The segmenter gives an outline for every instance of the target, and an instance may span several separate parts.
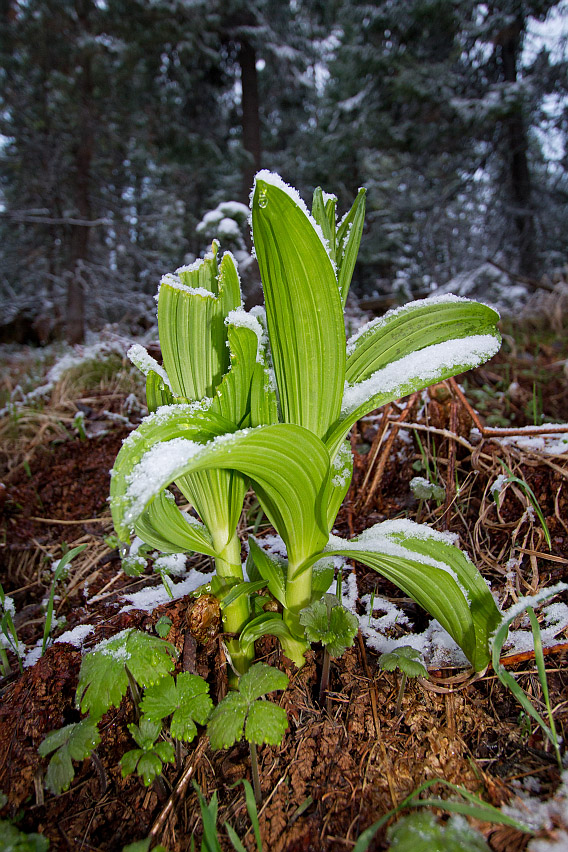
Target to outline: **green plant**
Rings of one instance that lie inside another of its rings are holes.
[[[490,852],[489,848],[481,834],[471,827],[464,818],[457,815],[451,817],[447,823],[443,824],[439,823],[433,814],[426,812],[416,812],[402,818],[388,830],[389,852],[442,852]]]
[[[386,671],[393,671],[398,668],[401,672],[402,676],[399,688],[395,710],[395,717],[398,717],[401,710],[406,683],[408,678],[423,677],[427,677],[428,673],[422,661],[420,652],[408,645],[403,645],[390,652],[384,653],[380,655],[378,662],[379,667]]]
[[[235,264],[227,252],[217,264],[218,245],[201,261],[163,278],[158,297],[158,321],[165,366],[159,367],[139,346],[131,356],[147,374],[147,398],[151,413],[124,444],[115,462],[111,485],[111,507],[117,536],[126,543],[132,530],[162,552],[196,551],[213,557],[224,588],[223,626],[239,637],[226,642],[234,667],[242,673],[251,663],[255,638],[268,633],[278,636],[286,654],[299,666],[308,643],[299,614],[329,589],[334,573],[314,567],[325,557],[336,554],[359,561],[388,577],[436,618],[460,646],[477,671],[489,662],[489,638],[499,619],[497,607],[479,572],[448,536],[403,520],[378,524],[350,542],[329,534],[353,475],[351,449],[345,439],[354,423],[372,409],[475,366],[492,356],[498,349],[497,314],[487,306],[450,296],[414,302],[368,324],[346,342],[343,314],[363,225],[365,191],[361,191],[349,213],[337,225],[335,200],[316,189],[311,216],[300,198],[276,174],[258,173],[251,199],[253,236],[265,294],[265,313],[242,311]],[[286,545],[288,559],[281,563],[254,546],[251,584],[244,583],[236,527],[248,481],[253,484],[260,506]],[[256,596],[263,582],[282,607],[282,612],[259,612]],[[179,510],[168,489],[174,482],[201,517],[202,524]]]
[[[57,793],[68,789],[74,776],[74,771],[72,761],[83,761],[89,757],[100,741],[100,737],[95,721],[87,717],[79,722],[68,725],[60,729],[53,731],[43,740],[38,749],[39,754],[44,757],[53,753],[49,763],[45,781],[46,785],[52,792]]]
[[[288,684],[288,677],[282,672],[263,663],[256,663],[239,679],[238,690],[229,692],[214,710],[208,724],[207,730],[212,749],[228,748],[243,737],[248,741],[250,749],[252,776],[256,802],[261,803],[261,793],[256,746],[265,743],[273,745],[280,744],[288,725],[286,713],[283,708],[263,699],[266,694],[278,690],[285,689]]]
[[[172,620],[167,616],[161,616],[159,620],[156,622],[155,627],[156,632],[160,638],[165,639],[169,633],[172,625]]]
[[[47,852],[50,844],[49,839],[40,834],[35,833],[27,834],[21,831],[9,821],[5,820],[0,820],[0,849],[4,852]]]
[[[391,818],[407,807],[433,807],[464,816],[470,816],[479,821],[500,824],[512,827],[519,831],[530,834],[534,833],[532,828],[514,819],[493,806],[484,802],[478,797],[464,788],[440,778],[435,778],[427,781],[418,787],[407,797],[361,833],[354,847],[352,852],[366,852],[376,833],[389,822]],[[438,797],[422,799],[418,798],[422,792],[437,784],[443,785],[461,798],[454,800],[446,800]],[[430,845],[430,849],[437,848]]]
[[[504,685],[509,688],[512,693],[522,706],[525,712],[536,721],[553,747],[558,765],[562,771],[562,759],[560,751],[560,743],[556,730],[549,695],[540,628],[534,610],[535,606],[560,592],[568,589],[568,583],[559,583],[554,586],[543,590],[536,595],[523,598],[505,613],[494,635],[492,645],[492,663],[496,674]],[[500,662],[500,656],[511,622],[526,610],[529,616],[533,636],[536,665],[546,708],[549,724],[544,721],[525,692],[512,675]]]
[[[518,485],[526,494],[540,521],[549,550],[552,550],[552,545],[550,533],[541,508],[533,491],[526,481],[514,475],[508,466],[502,459],[498,459],[499,462],[506,471],[506,475],[500,475],[504,478],[498,477],[491,490],[492,495],[498,508],[499,508],[499,495],[504,484],[513,483]]]
[[[311,642],[321,642],[324,647],[324,656],[320,684],[319,701],[322,702],[329,685],[330,663],[331,658],[341,656],[347,648],[352,646],[358,627],[358,621],[355,615],[347,610],[339,601],[337,596],[325,593],[321,599],[315,601],[303,610],[300,615],[300,622],[304,628],[307,640]]]
[[[166,677],[173,668],[177,652],[174,646],[157,637],[129,628],[109,639],[102,641],[83,657],[75,699],[77,708],[90,715],[78,722],[50,732],[37,749],[42,756],[52,755],[48,765],[46,783],[49,789],[56,794],[68,788],[74,776],[73,761],[80,761],[89,757],[100,740],[97,724],[111,706],[119,706],[129,687],[137,708],[140,702],[139,686],[150,688]],[[144,740],[141,749],[146,749],[149,730],[141,719],[139,734]],[[142,763],[141,774],[146,777],[145,769],[153,761],[150,757]],[[156,751],[159,758],[162,751],[161,747]],[[140,764],[137,760],[134,769]]]
[[[15,610],[13,601],[11,597],[5,595],[2,585],[0,583],[0,660],[2,667],[2,674],[5,676],[11,673],[11,669],[8,658],[6,653],[6,649],[11,650],[16,657],[21,673],[23,670],[21,651],[23,647],[18,640],[16,628],[12,617]]]
[[[194,781],[193,786],[198,796],[203,826],[203,837],[201,847],[201,852],[221,852],[221,846],[219,840],[217,828],[217,818],[218,808],[217,795],[215,791],[208,805],[198,784]],[[253,827],[258,852],[263,852],[257,809],[253,789],[247,780],[243,778],[242,782],[245,790],[246,807]],[[236,852],[245,852],[245,848],[235,831],[226,821],[224,827]],[[192,835],[191,842],[191,850],[195,849],[194,839]]]
[[[42,645],[42,657],[46,650],[48,641],[51,631],[53,618],[54,598],[57,585],[65,575],[73,558],[80,553],[84,551],[87,545],[83,544],[70,550],[59,560],[55,569],[49,595],[45,618]]]
[[[128,729],[139,747],[125,752],[120,761],[121,771],[123,778],[136,771],[143,780],[145,785],[149,786],[156,777],[161,774],[163,763],[173,763],[175,759],[174,749],[171,743],[164,740],[157,742],[162,729],[162,721],[155,722],[146,717],[142,717],[139,725],[132,723],[128,724]]]

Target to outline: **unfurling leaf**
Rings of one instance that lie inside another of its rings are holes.
[[[358,629],[358,621],[355,615],[347,610],[334,595],[324,594],[322,598],[314,602],[300,613],[300,622],[303,626],[307,637],[310,642],[320,642],[326,647],[330,657],[339,657],[345,652],[346,648],[351,647]]]

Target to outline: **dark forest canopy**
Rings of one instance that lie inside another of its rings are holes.
[[[246,201],[255,171],[262,166],[279,172],[309,200],[316,184],[337,194],[342,212],[362,184],[368,188],[367,225],[355,283],[361,294],[398,282],[415,292],[494,258],[529,280],[567,262],[568,70],[561,35],[538,42],[531,36],[536,23],[547,21],[553,37],[568,12],[567,2],[500,0],[491,4],[462,0],[384,0],[378,3],[259,0],[0,0],[1,103],[0,296],[3,304],[58,318],[69,340],[80,341],[86,326],[141,316],[149,310],[160,275],[205,250],[204,229],[195,231],[204,214],[226,200]]]

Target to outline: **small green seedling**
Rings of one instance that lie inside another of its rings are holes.
[[[427,677],[428,673],[422,661],[420,652],[410,646],[405,645],[394,649],[393,651],[382,654],[379,658],[378,662],[380,667],[386,671],[393,671],[398,668],[402,673],[402,678],[400,684],[395,711],[395,717],[398,717],[401,710],[403,697],[408,677]]]
[[[40,745],[38,750],[40,755],[44,757],[54,752],[49,763],[45,781],[47,787],[56,794],[68,789],[74,776],[72,761],[83,761],[89,757],[100,741],[100,736],[95,721],[88,717],[79,722],[68,725],[60,729],[50,732]]]
[[[21,672],[23,672],[23,667],[20,649],[20,645],[12,615],[15,611],[14,604],[12,598],[6,595],[1,584],[0,585],[0,661],[2,668],[2,675],[6,676],[11,673],[11,669],[6,652],[7,648],[15,654]]]
[[[135,772],[143,779],[145,785],[149,786],[161,772],[164,763],[174,763],[175,759],[174,746],[169,742],[164,740],[157,742],[162,729],[161,721],[155,723],[146,717],[142,717],[139,725],[132,723],[128,725],[128,729],[139,747],[126,752],[121,759],[120,766],[123,778]]]
[[[201,847],[201,852],[222,852],[217,827],[218,800],[215,791],[208,805],[198,784],[194,780],[193,785],[198,797],[203,825],[203,837]],[[243,783],[245,791],[246,806],[253,827],[258,852],[263,852],[256,802],[253,790],[249,782],[244,778],[241,782],[236,782],[235,786],[239,783]],[[225,821],[224,827],[236,852],[246,852],[243,844],[233,828]],[[192,835],[191,842],[191,851],[195,849],[194,839]]]
[[[156,622],[155,628],[156,632],[160,638],[165,639],[169,633],[172,625],[172,620],[167,616],[163,616]]]
[[[426,500],[433,499],[439,504],[445,499],[446,493],[445,488],[434,483],[424,477],[416,476],[410,482],[410,488],[415,498],[422,502]]]
[[[9,821],[5,820],[0,820],[0,830],[1,846],[2,852],[47,852],[50,844],[49,839],[40,834],[35,833],[29,834],[25,834]]]
[[[435,816],[429,812],[416,812],[404,817],[389,829],[387,837],[390,842],[389,852],[442,852],[490,852],[489,848],[481,834],[471,827],[462,816],[454,815],[444,824],[439,823]]]
[[[151,836],[124,846],[122,852],[149,852],[152,841]],[[168,852],[168,850],[161,844],[152,848],[152,852]]]
[[[244,736],[249,743],[254,790],[257,803],[261,803],[261,795],[256,746],[265,743],[272,745],[279,745],[287,728],[287,717],[284,709],[266,700],[262,700],[267,693],[285,689],[290,681],[284,673],[263,663],[255,663],[239,680],[238,689],[229,693],[213,711],[207,730],[211,746],[215,750],[230,747]]]
[[[512,471],[502,459],[497,459],[508,474],[503,483],[500,476],[490,491],[499,509],[499,495],[503,484],[517,484],[526,494],[540,521],[549,550],[552,550],[552,545],[550,533],[541,508],[533,491],[526,481],[514,475]],[[498,482],[500,487],[494,487]]]
[[[304,628],[308,642],[321,642],[324,647],[324,657],[320,685],[319,699],[321,704],[329,685],[330,662],[331,658],[340,657],[348,647],[351,647],[358,629],[358,621],[355,615],[346,609],[335,595],[325,593],[320,600],[316,601],[302,611],[300,615],[300,622]]]
[[[88,544],[83,544],[68,551],[59,561],[55,569],[51,586],[46,613],[43,635],[42,646],[42,657],[46,650],[48,641],[51,631],[53,619],[54,598],[57,585],[68,570],[71,560],[77,555],[85,550]]]

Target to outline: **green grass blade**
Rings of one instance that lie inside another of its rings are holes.
[[[549,727],[551,734],[551,741],[554,748],[559,768],[562,771],[562,760],[557,733],[552,711],[550,700],[544,657],[540,627],[533,608],[529,606],[527,610],[531,624],[534,642],[535,658],[538,673],[549,722]]]
[[[345,376],[345,336],[343,314],[334,267],[326,249],[321,231],[309,214],[299,196],[276,175],[264,171],[257,174],[252,200],[252,222],[254,243],[264,289],[268,329],[282,416],[285,422],[303,426],[321,437],[339,416]]]

